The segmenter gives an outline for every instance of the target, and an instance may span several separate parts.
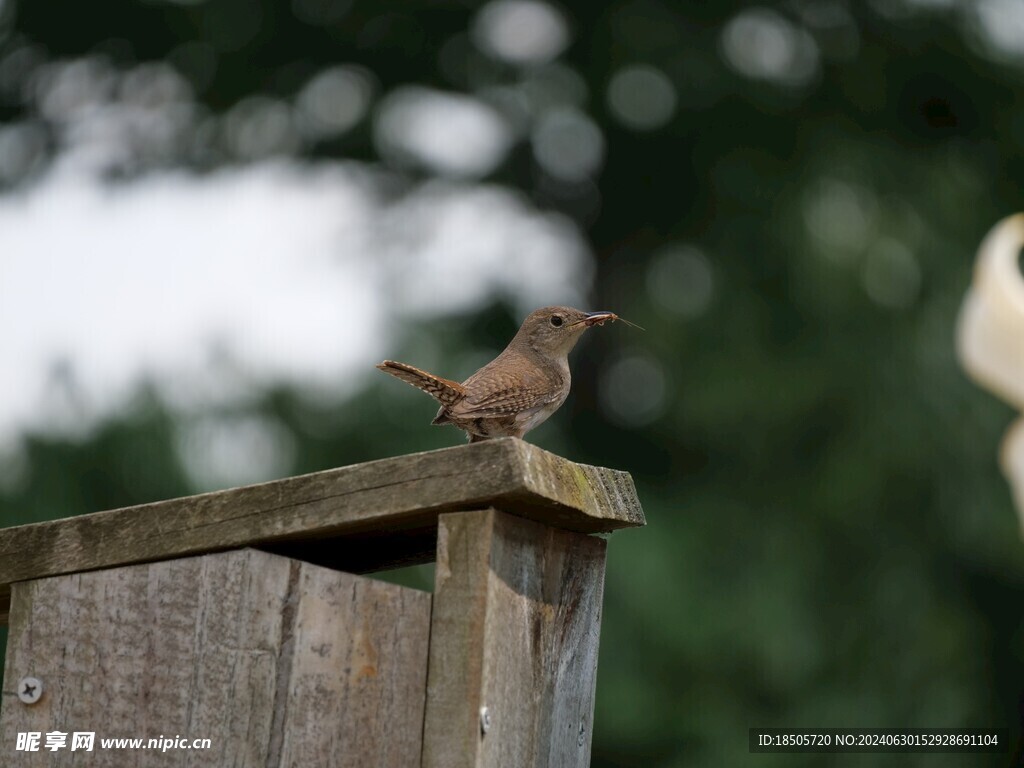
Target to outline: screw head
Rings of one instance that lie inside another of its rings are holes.
[[[27,705],[35,704],[41,697],[43,690],[43,686],[41,681],[34,677],[24,677],[19,681],[17,689],[17,694],[20,701]]]
[[[480,726],[482,734],[486,734],[489,730],[491,726],[491,715],[487,706],[480,707]]]

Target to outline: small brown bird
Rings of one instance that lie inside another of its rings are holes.
[[[469,443],[504,436],[523,437],[525,433],[542,423],[560,407],[569,393],[571,381],[567,356],[587,328],[620,318],[610,311],[586,312],[572,308],[555,306],[539,309],[531,313],[506,348],[499,356],[461,383],[439,377],[403,363],[385,360],[378,368],[428,393],[442,404],[432,424],[451,424],[467,432]]]

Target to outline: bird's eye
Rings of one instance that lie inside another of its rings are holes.
[[[559,327],[563,325],[564,319],[559,315],[554,315],[550,318],[550,322],[552,326]]]

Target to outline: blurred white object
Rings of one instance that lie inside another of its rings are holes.
[[[1002,470],[1010,481],[1015,501],[1024,523],[1024,419],[1020,419],[1011,427],[1004,440],[1002,448],[1001,461]]]
[[[980,247],[973,284],[967,295],[960,319],[959,350],[964,367],[980,383],[1024,412],[1024,278],[1018,265],[1019,254],[1024,243],[1024,213],[1005,218],[991,230]]]
[[[1020,256],[1024,241],[1024,213],[1002,219],[987,235],[979,249],[973,284],[968,292],[961,313],[958,331],[958,350],[963,366],[977,382],[1024,412],[1024,275],[1021,271]],[[1013,425],[1005,437],[1002,448],[1001,466],[1012,487],[1016,504],[1024,522],[1024,417]]]

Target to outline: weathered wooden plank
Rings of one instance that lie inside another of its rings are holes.
[[[440,512],[492,507],[567,529],[591,533],[645,524],[629,473],[576,464],[517,439],[507,438],[366,463],[252,486],[0,530],[0,613],[11,582],[249,546],[281,546],[300,558],[302,541],[375,533],[382,542],[374,562],[385,568],[388,549],[384,533],[432,529]]]
[[[431,595],[250,550],[30,581],[16,584],[0,717],[0,744],[19,766],[167,767],[218,766],[273,768],[302,765],[405,768],[419,761]],[[17,732],[96,732],[96,744],[88,760],[68,747],[57,751],[13,752]],[[211,739],[210,749],[102,749],[100,738],[160,738]],[[18,681],[29,674],[43,681],[44,697],[32,706],[20,703],[15,692]]]
[[[557,529],[490,510],[440,516],[422,768],[568,768],[589,766],[606,544],[599,538]]]
[[[303,564],[298,591],[300,597],[294,619],[295,630],[287,707],[283,715],[281,766],[315,766],[407,768],[420,760],[429,638],[431,594]]]
[[[427,705],[424,729],[423,768],[465,768],[475,766],[479,745],[485,639],[484,628],[486,617],[494,511],[488,510],[483,512],[442,515],[439,520],[434,599],[431,623],[432,640],[427,682]]]

